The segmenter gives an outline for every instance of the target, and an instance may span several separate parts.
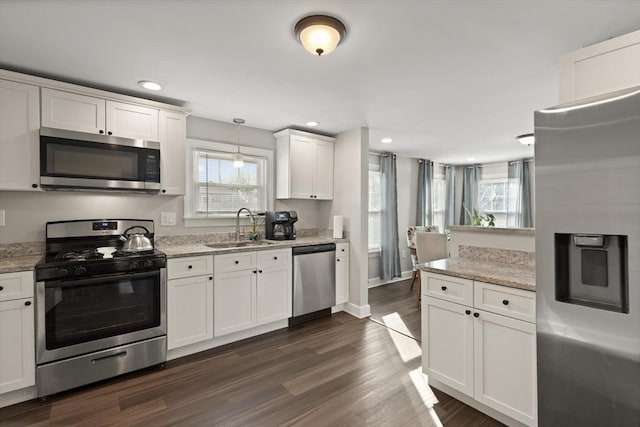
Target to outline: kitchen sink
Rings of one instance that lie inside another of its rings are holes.
[[[246,241],[221,242],[205,244],[205,246],[210,247],[215,249],[234,248],[252,247],[261,246],[265,246],[274,244],[274,242],[262,241],[253,241],[250,240]]]

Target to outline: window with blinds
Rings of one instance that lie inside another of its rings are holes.
[[[244,156],[244,166],[239,168],[233,168],[232,153],[203,150],[193,150],[193,158],[194,170],[192,208],[195,215],[216,215],[235,214],[239,208],[245,207],[253,211],[266,211],[266,158]]]

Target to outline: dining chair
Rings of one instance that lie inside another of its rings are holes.
[[[436,260],[449,257],[447,241],[447,235],[444,233],[436,233],[418,232],[416,235],[416,247],[417,265]],[[417,267],[417,292],[416,303],[419,307],[421,294],[421,280],[420,269]]]
[[[432,225],[427,226],[412,226],[408,227],[407,232],[407,245],[410,251],[412,263],[412,277],[410,285],[410,291],[413,291],[414,283],[418,277],[418,264],[416,254],[416,243],[415,239],[418,232],[438,232],[438,226]]]

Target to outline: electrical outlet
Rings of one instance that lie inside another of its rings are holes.
[[[5,210],[0,210],[0,226],[4,227],[5,225]]]
[[[406,258],[406,250],[404,249],[402,250],[401,251],[401,258],[404,258],[402,259]]]
[[[171,226],[176,225],[176,213],[174,212],[162,212],[161,215],[161,225],[166,226]]]

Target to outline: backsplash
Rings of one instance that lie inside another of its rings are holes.
[[[461,245],[459,247],[459,257],[483,261],[487,261],[524,266],[530,268],[535,268],[535,252],[518,250],[485,247]]]
[[[44,255],[45,249],[45,242],[28,242],[26,243],[16,243],[4,244],[0,245],[0,260],[12,257],[40,255]]]
[[[235,232],[219,232],[216,233],[176,235],[156,236],[155,243],[158,246],[170,246],[234,241],[235,239]],[[44,255],[45,251],[45,242],[28,242],[26,243],[20,243],[0,244],[0,260],[13,257],[25,256]],[[297,230],[297,237],[332,237],[332,229],[309,228]],[[344,232],[344,238],[348,238],[348,233]],[[245,239],[244,235],[241,235],[241,239]]]

